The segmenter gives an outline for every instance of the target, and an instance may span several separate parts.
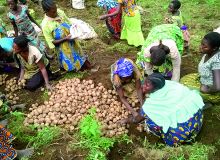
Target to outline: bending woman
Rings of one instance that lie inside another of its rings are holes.
[[[145,72],[145,74],[149,75],[153,73],[154,72],[159,72],[164,75],[165,79],[170,79],[174,81],[179,81],[180,77],[181,56],[182,54],[184,44],[183,35],[179,27],[173,24],[164,24],[156,26],[152,29],[151,30],[143,46],[142,47],[141,52],[138,53],[138,55],[136,63],[141,70]]]
[[[19,81],[26,79],[26,83],[25,88],[32,91],[37,89],[38,88],[45,82],[46,88],[50,90],[51,90],[51,85],[50,87],[49,81],[48,74],[51,74],[51,71],[49,69],[50,67],[48,59],[34,46],[28,44],[29,42],[30,41],[26,38],[27,37],[22,35],[17,37],[14,40],[14,46],[13,46],[15,54],[17,54],[17,56],[21,65],[21,69],[20,74]]]
[[[54,49],[58,56],[59,63],[61,68],[67,71],[78,71],[81,69],[89,69],[92,67],[89,61],[85,57],[80,54],[82,54],[81,47],[77,40],[71,39],[70,30],[70,23],[69,19],[62,10],[58,9],[57,9],[56,5],[53,0],[43,0],[42,3],[42,7],[45,12],[45,16],[42,22],[42,30],[47,43],[50,49]]]
[[[202,126],[203,118],[203,114],[202,109],[204,105],[203,101],[201,97],[197,92],[190,89],[178,83],[173,81],[165,80],[161,74],[157,73],[154,73],[145,79],[142,89],[144,94],[149,94],[149,98],[146,99],[144,103],[138,116],[122,120],[121,123],[138,123],[145,120],[146,126],[150,131],[152,133],[162,139],[167,145],[172,146],[176,146],[183,143],[192,141],[197,135],[200,131]]]
[[[136,116],[136,114],[134,110],[129,103],[126,98],[126,97],[131,98],[137,98],[137,96],[139,100],[141,105],[143,104],[143,98],[141,88],[141,75],[137,67],[133,62],[133,61],[127,58],[120,58],[119,60],[114,63],[111,67],[111,80],[113,84],[113,86],[116,90],[119,96],[121,101],[125,106],[132,114],[134,116]],[[136,88],[136,94],[132,94],[135,90]]]
[[[106,20],[106,25],[110,33],[112,33],[114,38],[118,39],[120,38],[121,26],[122,13],[121,12],[116,15],[112,17],[108,17]],[[117,10],[118,4],[118,3],[113,0],[98,0],[97,4],[98,6],[103,8],[107,10],[107,14],[109,14],[113,13]]]
[[[202,54],[204,54],[198,66],[198,74],[196,73],[187,75],[182,78],[181,81],[184,85],[200,90],[205,101],[211,102],[212,103],[216,103],[220,102],[220,34],[216,32],[211,32],[204,36],[204,37],[201,43],[201,47],[200,47]]]

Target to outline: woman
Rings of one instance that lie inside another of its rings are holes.
[[[14,54],[13,56],[13,39],[15,38],[11,38],[5,37],[6,38],[1,38],[0,41],[0,67],[3,67],[4,69],[4,71],[10,71],[11,69],[11,67],[18,67],[19,65],[17,58]]]
[[[173,24],[164,24],[156,26],[152,29],[151,30],[143,46],[142,47],[141,52],[138,53],[138,55],[136,63],[140,69],[144,70],[145,74],[149,75],[153,73],[154,72],[158,72],[162,73],[165,77],[165,78],[170,79],[174,81],[179,81],[180,75],[181,57],[183,49],[184,42],[183,39],[183,35],[179,27]]]
[[[120,58],[119,60],[114,63],[111,67],[111,79],[113,86],[116,90],[119,96],[121,101],[132,114],[134,116],[136,116],[136,112],[134,110],[128,102],[126,98],[126,97],[130,97],[135,96],[135,99],[137,96],[139,100],[141,105],[143,104],[143,100],[141,88],[141,75],[137,67],[133,62],[133,61],[127,58]],[[136,87],[136,93],[138,93],[134,95],[133,93],[135,89]]]
[[[30,42],[29,41],[26,36],[22,35],[17,37],[14,40],[14,47],[13,45],[14,53],[18,55],[17,56],[21,65],[21,69],[20,74],[19,81],[26,79],[26,84],[25,88],[32,91],[37,89],[38,88],[45,82],[46,88],[51,91],[51,85],[50,87],[48,75],[49,73],[51,76],[51,72],[49,69],[50,67],[48,59],[34,46],[27,44]]]
[[[34,154],[32,153],[34,152],[33,149],[29,148],[22,150],[18,150],[14,149],[11,143],[15,138],[11,133],[0,124],[0,155],[0,159],[3,160],[11,160],[16,158],[20,159],[29,157]]]
[[[119,12],[116,16],[112,17],[108,17],[106,20],[106,24],[109,31],[110,32],[112,33],[114,38],[117,39],[121,38],[120,37],[121,27],[121,20],[122,14],[120,13]],[[118,5],[118,3],[113,0],[98,0],[97,4],[98,6],[103,8],[106,9],[108,14],[114,13],[117,9]]]
[[[149,96],[145,101],[138,116],[129,118],[121,121],[121,123],[138,123],[144,120],[148,129],[154,134],[162,139],[167,145],[172,146],[176,146],[182,143],[189,142],[193,140],[197,135],[201,129],[203,120],[203,114],[202,109],[204,105],[203,101],[201,97],[197,92],[190,89],[176,82],[167,80],[159,73],[154,73],[145,79],[142,89],[144,94],[149,94]]]
[[[141,28],[141,16],[139,11],[136,5],[135,0],[118,0],[118,6],[116,11],[112,13],[103,15],[99,18],[102,20],[107,19],[105,18],[113,17],[119,14],[121,14],[121,10],[123,13],[123,30],[122,28],[120,39],[125,39],[127,40],[129,45],[133,45],[136,47],[140,46],[144,44],[144,39],[143,34]]]
[[[22,35],[26,35],[32,45],[36,47],[40,50],[43,55],[44,53],[47,57],[47,50],[45,45],[38,37],[38,35],[34,28],[33,24],[32,26],[32,22],[35,23],[40,29],[40,26],[31,16],[28,10],[28,7],[24,5],[18,5],[18,0],[7,0],[7,3],[10,9],[8,16],[13,26],[15,32],[15,36]]]
[[[42,22],[42,30],[47,43],[50,49],[55,49],[57,53],[60,65],[61,68],[67,71],[78,71],[82,69],[89,69],[92,67],[90,63],[86,58],[86,57],[79,55],[82,53],[80,45],[77,40],[75,40],[71,39],[70,30],[70,23],[69,19],[62,10],[58,9],[57,9],[56,5],[53,0],[43,0],[42,3],[42,7],[45,13],[45,16]]]
[[[203,96],[204,100],[212,103],[216,103],[220,102],[220,34],[216,32],[211,32],[204,36],[204,37],[201,43],[200,51],[204,54],[198,66],[198,74],[191,74],[187,75],[181,79],[181,83],[193,88],[199,89]]]

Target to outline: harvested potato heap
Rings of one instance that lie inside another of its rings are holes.
[[[6,84],[5,91],[8,92],[14,92],[21,89],[25,86],[25,80],[23,80],[17,83],[16,77],[13,78],[9,80],[7,80],[5,84]]]
[[[6,78],[9,76],[5,74],[1,74],[3,75],[0,75],[0,86],[5,84],[6,82]]]
[[[1,74],[3,75],[0,75],[0,85],[5,85],[5,91],[7,92],[6,97],[9,102],[14,105],[18,103],[16,102],[20,99],[19,98],[17,94],[14,94],[14,92],[23,88],[25,84],[25,80],[23,80],[17,83],[16,79],[15,77],[11,79],[7,80],[5,79],[9,76],[5,74]]]
[[[96,107],[96,117],[101,123],[103,127],[102,129],[104,136],[110,137],[119,135],[129,132],[124,126],[120,126],[117,121],[127,118],[130,113],[126,110],[125,106],[120,103],[117,99],[116,92],[113,90],[108,90],[100,83],[96,87],[92,80],[83,80],[81,83],[79,79],[76,78],[72,79],[68,79],[61,81],[54,87],[56,89],[51,93],[49,92],[50,97],[48,101],[45,101],[43,105],[33,104],[30,109],[31,113],[28,114],[24,122],[25,125],[34,124],[38,124],[39,127],[51,125],[65,125],[65,127],[71,130],[75,130],[79,122],[91,107]]]

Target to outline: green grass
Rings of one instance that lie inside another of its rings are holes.
[[[157,144],[153,145],[151,144],[145,139],[143,143],[143,145],[141,148],[140,146],[135,149],[131,155],[135,155],[137,157],[142,157],[147,160],[153,159],[156,160],[166,159],[173,160],[208,160],[210,156],[211,157],[212,157],[216,151],[216,149],[214,146],[210,145],[206,145],[199,143],[195,143],[191,145],[184,145],[177,147],[171,147],[161,144]],[[124,159],[131,159],[133,158],[128,156],[128,157]]]

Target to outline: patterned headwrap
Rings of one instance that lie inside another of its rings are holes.
[[[97,4],[99,7],[103,7],[106,6],[107,10],[109,10],[118,6],[118,3],[113,0],[98,0],[97,3]]]
[[[165,84],[165,79],[162,74],[158,73],[154,73],[150,75],[146,78],[153,84],[155,90],[159,90],[159,89],[163,88],[163,87]]]
[[[117,64],[116,69],[114,72],[114,74],[116,74],[121,77],[128,77],[132,75],[134,66],[133,65],[130,61],[125,58],[121,58],[117,61],[116,66]]]

